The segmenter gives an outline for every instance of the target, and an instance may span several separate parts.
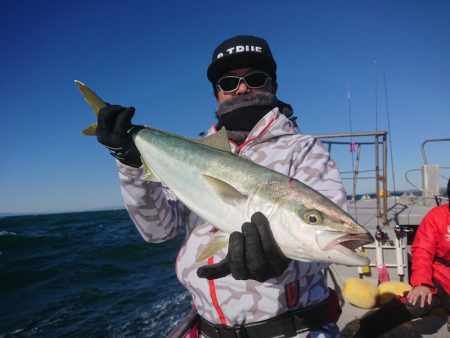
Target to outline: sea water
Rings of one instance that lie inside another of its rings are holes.
[[[149,244],[142,239],[125,210],[6,217],[0,218],[0,337],[164,337],[190,309],[190,296],[177,280],[174,270],[176,255],[183,239],[183,234],[179,234],[176,238],[160,244]]]

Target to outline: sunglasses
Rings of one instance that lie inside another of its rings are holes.
[[[244,81],[247,87],[252,89],[261,88],[266,86],[268,80],[272,80],[270,76],[263,72],[255,72],[244,76],[244,77],[235,76],[229,75],[231,76],[225,76],[219,79],[216,86],[224,93],[229,93],[234,91],[238,89],[242,80]]]

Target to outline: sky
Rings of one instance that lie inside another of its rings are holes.
[[[88,85],[107,102],[137,107],[133,123],[149,125],[185,136],[195,137],[214,123],[215,100],[206,73],[214,48],[225,39],[238,34],[258,35],[268,40],[278,65],[278,98],[293,105],[301,131],[310,135],[388,130],[393,162],[388,165],[390,184],[395,180],[397,190],[412,188],[403,177],[409,169],[420,169],[422,164],[421,145],[425,139],[450,137],[450,0],[408,0],[352,1],[348,0],[272,1],[175,0],[155,1],[61,1],[1,0],[0,5],[0,99],[1,105],[0,142],[0,213],[40,213],[93,210],[123,207],[113,157],[94,138],[81,135],[80,131],[94,121],[94,115],[77,90],[73,82],[76,78]],[[429,145],[428,161],[450,167],[450,142]],[[342,171],[352,167],[352,153],[346,151],[335,159]]]

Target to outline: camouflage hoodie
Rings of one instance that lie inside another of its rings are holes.
[[[183,226],[186,230],[186,238],[178,254],[176,262],[176,271],[178,279],[190,292],[193,298],[193,302],[201,316],[210,322],[229,325],[256,322],[277,316],[287,311],[310,306],[322,301],[328,297],[328,288],[322,271],[327,265],[323,264],[292,261],[287,269],[280,277],[270,279],[263,283],[252,280],[236,280],[229,276],[212,281],[199,278],[196,273],[198,268],[207,262],[195,262],[196,253],[207,243],[215,229],[186,208],[167,188],[158,183],[142,180],[142,168],[131,168],[118,162],[121,190],[125,205],[130,215],[144,239],[150,242],[162,242],[175,236]],[[232,150],[240,156],[299,180],[320,192],[342,207],[346,207],[346,198],[344,189],[336,166],[322,146],[319,140],[311,136],[300,134],[294,123],[279,112],[278,108],[274,108],[260,120],[240,147],[231,142]],[[226,256],[226,249],[209,258],[208,265],[217,262]]]

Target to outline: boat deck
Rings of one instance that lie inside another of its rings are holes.
[[[414,338],[425,337],[448,338],[450,337],[450,333],[447,329],[447,317],[442,313],[434,313],[429,316],[405,323],[379,337],[392,338],[396,337],[401,338]],[[340,318],[338,324],[341,330],[341,338],[352,338],[359,327],[359,319],[367,313],[376,310],[376,309],[371,310],[361,309],[347,303],[343,307],[343,313]]]
[[[414,228],[419,224],[423,217],[432,207],[436,206],[434,199],[426,199],[412,195],[389,197],[387,201],[389,225],[380,227],[388,235],[382,245],[383,257],[391,280],[409,281],[409,273],[408,268],[411,256],[407,239],[408,233],[403,234],[402,242],[398,243],[394,228],[396,222],[394,216],[397,212],[397,220],[399,225]],[[429,316],[406,323],[392,330],[381,337],[450,337],[450,333],[447,328],[447,318],[443,311],[438,311]],[[358,277],[370,281],[375,285],[379,282],[375,264],[376,260],[376,243],[364,247],[366,255],[371,259],[370,274],[359,274],[358,268],[345,266],[333,265],[333,269],[328,275],[328,282],[331,287],[335,288],[338,292],[347,277]],[[374,235],[380,220],[376,216],[377,202],[375,198],[366,197],[355,201],[349,201],[349,212]],[[342,337],[353,337],[359,326],[359,319],[368,313],[376,310],[376,308],[368,310],[356,307],[344,301],[343,308],[343,313],[340,318],[338,324],[341,330]],[[397,260],[396,249],[397,245],[401,245],[401,267]]]

